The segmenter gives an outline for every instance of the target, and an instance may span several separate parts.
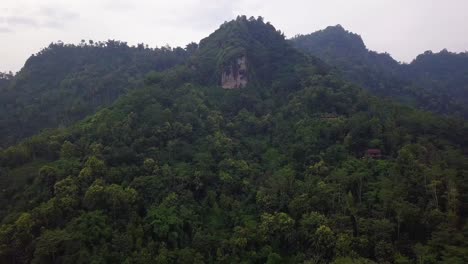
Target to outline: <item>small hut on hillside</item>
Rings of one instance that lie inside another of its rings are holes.
[[[367,149],[365,155],[365,157],[375,159],[381,159],[382,157],[382,153],[380,149]]]

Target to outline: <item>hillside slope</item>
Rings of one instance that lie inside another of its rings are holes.
[[[4,73],[0,72],[0,90],[5,88],[10,84],[12,77],[13,79],[13,74],[11,73]]]
[[[468,105],[468,52],[462,53],[454,53],[443,49],[441,52],[435,53],[428,51],[418,56],[409,65],[403,65],[402,77],[412,81],[416,84],[442,96],[445,96],[444,100],[450,100],[461,105]]]
[[[396,61],[387,53],[378,53],[367,49],[361,37],[354,33],[347,31],[342,26],[337,25],[306,35],[299,35],[290,40],[295,47],[305,52],[318,57],[337,69],[345,79],[356,83],[370,91],[375,95],[388,97],[393,99],[419,108],[437,113],[457,116],[468,117],[468,101],[466,81],[468,74],[468,56],[464,53],[452,53],[445,51],[438,53],[427,52],[419,56],[409,64],[401,64]]]
[[[144,88],[132,91],[112,105],[71,127],[40,134],[0,153],[1,214],[0,239],[0,262],[11,263],[350,263],[413,263],[422,259],[430,263],[467,263],[467,170],[468,125],[463,121],[444,118],[392,104],[370,96],[358,87],[341,80],[322,63],[296,52],[275,28],[261,19],[240,17],[227,23],[201,42],[198,49],[185,66],[150,75]],[[242,74],[248,82],[241,88],[222,89],[225,74]],[[373,159],[365,155],[369,149],[378,149],[383,156]],[[246,67],[237,68],[239,56],[244,58]]]
[[[142,85],[143,78],[149,71],[161,71],[182,63],[188,58],[189,54],[186,50],[179,48],[174,49],[166,48],[149,49],[141,44],[136,47],[130,47],[124,42],[110,40],[106,42],[93,42],[74,45],[60,43],[52,44],[45,49],[29,58],[20,72],[10,79],[8,85],[0,85],[0,147],[5,147],[35,134],[44,129],[70,125],[75,122],[94,112],[101,107],[111,104],[121,95],[134,88]]]

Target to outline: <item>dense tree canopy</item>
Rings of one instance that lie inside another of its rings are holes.
[[[418,56],[409,64],[404,66],[403,74],[405,79],[414,80],[420,86],[441,97],[443,102],[444,101],[455,103],[466,106],[468,103],[468,52],[460,53],[453,53],[443,49],[442,51],[435,53],[428,51]]]
[[[105,42],[82,41],[79,45],[64,44],[60,42],[51,44],[43,50],[29,58],[22,70],[13,77],[6,74],[0,75],[0,147],[5,147],[26,137],[31,136],[46,128],[54,128],[71,124],[94,112],[101,107],[110,104],[127,91],[141,86],[143,78],[149,71],[161,71],[185,62],[191,52],[180,48],[174,48],[166,47],[151,49],[141,44],[135,47],[130,47],[124,42],[110,40]],[[8,84],[4,84],[4,80],[8,80]]]
[[[291,48],[282,35],[261,19],[240,17],[225,24],[203,42],[187,63],[168,71],[149,75],[143,88],[131,91],[110,106],[69,127],[46,131],[0,152],[1,225],[0,230],[0,262],[16,263],[467,263],[468,197],[468,127],[465,121],[441,117],[373,97],[355,85],[345,82],[320,62],[301,55]],[[251,80],[245,89],[225,90],[219,87],[219,75],[231,58],[230,52],[244,54],[252,67]],[[369,148],[382,151],[382,159],[373,159],[364,155]]]
[[[0,89],[3,89],[9,85],[14,75],[11,72],[7,73],[0,72]]]
[[[468,88],[467,84],[468,62],[468,53],[452,53],[444,50],[439,53],[427,52],[419,56],[409,64],[402,64],[397,62],[388,53],[379,53],[368,50],[360,36],[345,30],[342,26],[337,25],[306,35],[298,35],[290,40],[295,47],[305,52],[318,57],[336,68],[341,76],[347,80],[357,83],[378,96],[385,96],[416,107],[438,113],[459,116],[468,118]]]

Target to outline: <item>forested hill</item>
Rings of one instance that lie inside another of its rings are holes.
[[[0,263],[369,263],[468,263],[468,253],[468,181],[468,125],[463,121],[445,118],[387,102],[371,96],[355,85],[342,80],[324,64],[291,48],[281,33],[262,19],[240,17],[222,26],[202,42],[185,65],[148,76],[144,88],[131,91],[112,104],[71,127],[47,131],[0,152],[0,219]]]
[[[260,87],[269,87],[273,86],[274,90],[280,89],[293,88],[298,85],[298,81],[302,75],[301,71],[313,70],[318,71],[324,71],[327,67],[318,59],[305,57],[301,53],[286,42],[283,34],[277,31],[270,23],[265,23],[261,18],[257,19],[251,19],[247,22],[241,20],[237,23],[224,23],[219,29],[200,42],[199,49],[190,60],[190,66],[194,71],[195,79],[201,84],[209,84],[207,85],[219,84],[223,81],[221,77],[226,72],[236,71],[237,61],[243,57],[245,65],[245,79],[250,85],[254,85]]]
[[[5,88],[6,87],[10,84],[12,77],[13,79],[13,74],[11,73],[6,73],[0,72],[0,90]]]
[[[468,55],[464,53],[452,53],[445,51],[438,53],[427,52],[419,56],[409,64],[401,64],[396,61],[387,53],[379,53],[368,50],[360,36],[346,30],[342,26],[337,25],[306,35],[298,35],[290,40],[293,45],[299,49],[322,59],[339,70],[340,74],[346,79],[362,86],[378,96],[385,96],[416,107],[433,112],[464,117],[468,117],[468,95],[467,77],[468,73]]]
[[[379,72],[394,73],[398,71],[400,64],[396,61],[387,53],[379,53],[368,50],[360,36],[346,30],[340,25],[330,26],[323,30],[318,31],[308,35],[298,35],[290,40],[295,47],[312,54],[322,59],[329,64],[350,67],[355,67],[356,69],[365,68],[360,70],[370,70]]]
[[[181,48],[171,48],[167,47],[152,49],[140,44],[136,47],[131,47],[123,42],[110,40],[105,42],[83,42],[79,45],[55,43],[29,58],[20,72],[13,77],[9,76],[9,84],[0,85],[0,147],[5,147],[26,137],[34,135],[43,129],[69,125],[94,112],[101,107],[110,104],[122,94],[141,85],[144,76],[151,71],[161,71],[185,62],[190,52]]]
[[[404,78],[410,80],[414,80],[414,83],[441,96],[445,96],[444,100],[451,100],[456,103],[464,105],[468,105],[468,52],[462,53],[453,53],[443,49],[442,51],[435,53],[428,51],[418,56],[409,65],[404,65],[402,73]]]

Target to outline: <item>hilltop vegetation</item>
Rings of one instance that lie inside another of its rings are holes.
[[[465,111],[468,104],[468,52],[460,53],[453,53],[443,49],[442,51],[435,53],[428,51],[416,57],[416,59],[404,67],[403,74],[403,78],[410,80],[414,80],[414,84],[424,88],[434,93],[443,98],[442,101],[446,100],[451,103],[454,103],[465,106]]]
[[[10,71],[10,73],[6,73],[0,72],[0,89],[2,89],[7,86],[8,86],[11,81],[12,77],[13,79],[13,75]]]
[[[360,36],[345,30],[342,26],[337,25],[306,35],[298,35],[290,40],[295,47],[307,53],[317,57],[338,69],[338,74],[347,80],[358,84],[376,95],[385,97],[429,111],[442,114],[468,118],[468,81],[468,53],[452,53],[444,50],[439,53],[426,52],[418,56],[415,60],[408,64],[402,64],[396,61],[388,53],[379,53],[368,50]]]
[[[164,72],[150,74],[141,89],[133,90],[110,106],[67,128],[46,131],[0,152],[1,223],[0,230],[0,262],[12,263],[466,263],[468,254],[467,196],[468,192],[467,123],[461,120],[445,118],[378,99],[355,85],[342,80],[328,66],[293,49],[275,28],[261,19],[239,17],[222,26],[200,44],[186,63]],[[244,89],[225,90],[218,86],[224,67],[240,56],[246,56],[249,81]],[[383,159],[364,157],[369,148],[381,150]]]
[[[171,48],[167,47],[151,49],[140,44],[136,47],[130,47],[124,42],[110,40],[106,42],[83,42],[79,45],[53,43],[38,53],[29,58],[22,70],[14,76],[10,75],[0,79],[0,147],[6,147],[20,140],[33,135],[46,128],[53,128],[67,126],[93,113],[102,106],[110,105],[121,95],[134,88],[141,87],[144,76],[151,71],[162,71],[186,61],[191,52],[180,48]],[[8,79],[8,83],[1,81]]]

